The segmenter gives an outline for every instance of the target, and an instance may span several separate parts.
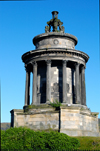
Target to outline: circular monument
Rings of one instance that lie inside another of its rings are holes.
[[[53,11],[51,20],[47,22],[47,26],[45,28],[45,33],[38,35],[33,38],[33,43],[37,49],[24,53],[22,56],[22,61],[24,62],[26,71],[26,75],[25,98],[25,103],[22,109],[15,109],[11,110],[11,126],[13,127],[26,126],[34,130],[46,130],[53,129],[71,136],[99,136],[98,117],[98,112],[91,112],[88,108],[86,104],[86,100],[85,77],[85,72],[86,64],[89,58],[87,54],[79,50],[75,50],[75,45],[76,47],[78,41],[76,37],[70,34],[64,32],[64,26],[62,26],[63,22],[58,19],[58,11]],[[30,102],[30,73],[32,73],[33,78],[32,85],[32,102]],[[62,104],[59,108],[55,108],[49,103],[52,102],[52,103],[56,100]]]
[[[36,105],[44,103],[49,103],[49,101],[51,101],[56,100],[56,99],[62,103],[71,104],[75,104],[86,105],[86,101],[85,82],[85,70],[86,64],[89,58],[89,57],[86,53],[76,50],[75,49],[75,45],[76,45],[78,41],[76,37],[70,34],[66,33],[64,33],[64,27],[60,25],[64,24],[57,18],[58,16],[58,12],[53,10],[52,14],[52,18],[48,23],[47,21],[48,26],[45,27],[45,31],[46,33],[38,35],[33,38],[33,44],[35,45],[36,49],[23,54],[22,59],[25,64],[26,70],[26,81],[25,102],[25,106],[30,105],[30,93],[29,95],[30,89],[29,91],[30,85],[30,72],[34,73],[33,74],[33,91],[32,104]],[[53,31],[50,32],[51,28],[51,26]]]

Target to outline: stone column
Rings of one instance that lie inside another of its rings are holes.
[[[51,60],[48,60],[46,61],[47,65],[46,78],[46,103],[50,103],[48,102],[51,101]]]
[[[35,62],[33,62],[33,84],[32,97],[32,105],[35,104],[37,104],[37,63]]]
[[[81,97],[82,101],[82,105],[86,105],[86,94],[85,81],[85,67],[83,65],[81,72],[81,91],[82,89],[81,93],[82,99]]]
[[[72,67],[72,104],[75,104],[75,76],[74,75],[75,71]]]
[[[80,95],[80,86],[79,73],[79,63],[76,63],[75,66],[75,103],[77,104],[81,104]]]
[[[30,72],[27,66],[25,66],[26,70],[26,79],[25,92],[25,106],[29,105],[30,103]]]
[[[67,61],[65,60],[63,60],[63,103],[67,103],[67,79],[66,81],[67,77],[66,68]]]
[[[82,105],[82,100],[81,91],[82,93],[81,88],[81,83],[82,79],[80,78],[82,78],[82,74],[80,70],[79,76],[80,80],[79,78],[80,88],[80,102]]]

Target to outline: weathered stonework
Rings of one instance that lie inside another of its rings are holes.
[[[14,118],[15,122],[12,125],[12,127],[14,127],[17,126],[15,127],[24,126],[31,128],[29,129],[40,130],[47,130],[51,128],[51,129],[58,130],[59,128],[59,111],[56,111],[54,108],[50,107],[49,108],[47,107],[44,108],[40,106],[38,107],[37,105],[37,109],[29,109],[28,112],[24,112],[24,110],[20,110],[20,113],[19,110],[13,110],[12,109],[11,114],[14,114]]]
[[[33,38],[33,43],[37,49],[24,53],[22,56],[22,60],[25,64],[26,76],[25,99],[25,103],[22,110],[11,110],[11,126],[13,127],[26,126],[32,129],[37,130],[46,130],[50,128],[54,129],[67,134],[71,136],[99,136],[98,123],[98,113],[93,113],[87,108],[86,103],[85,77],[85,73],[86,63],[88,62],[89,56],[85,53],[81,51],[75,49],[78,39],[74,36],[70,34],[64,32],[64,27],[62,26],[63,22],[58,19],[58,12],[53,10],[52,15],[52,19],[48,22],[45,28],[45,33],[38,35]],[[56,100],[62,103],[60,110],[56,110],[49,105],[50,101],[52,102]],[[32,102],[30,102],[30,82],[31,74],[32,72]],[[53,31],[50,30],[52,26]]]
[[[70,34],[64,33],[65,34],[53,32],[51,33],[47,33],[36,36],[33,40],[33,44],[36,45],[36,49],[40,49],[51,48],[62,48],[71,49],[75,49],[75,45],[77,44],[77,38],[74,36]],[[37,41],[38,38],[38,43]]]
[[[26,110],[28,111],[20,110],[11,110],[11,115],[15,115],[14,116],[14,122],[12,122],[12,127],[16,127],[25,126],[31,128],[29,129],[38,130],[44,130],[46,131],[50,129],[56,130],[66,134],[70,136],[99,136],[100,132],[99,134],[98,118],[98,114],[100,113],[92,113],[88,108],[81,105],[76,105],[78,106],[72,105],[66,105],[62,104],[59,111],[49,105],[38,105],[33,108]],[[12,117],[13,120],[13,116]]]
[[[61,107],[61,127],[60,132],[66,133],[67,135],[74,136],[100,136],[98,124],[98,114],[100,113],[97,113],[93,115],[90,110],[86,109],[84,109],[84,108],[80,106],[81,107],[73,107],[69,106],[71,107]]]

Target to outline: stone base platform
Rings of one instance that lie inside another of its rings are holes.
[[[50,105],[46,104],[43,104],[39,105],[34,105],[24,106],[23,109],[14,109],[10,111],[11,115],[11,127],[16,127],[25,126],[31,128],[29,129],[38,130],[47,130],[51,129],[59,131],[62,133],[64,133],[70,136],[100,136],[99,128],[98,123],[98,114],[100,114],[96,112],[92,112],[85,106],[77,104],[61,104],[63,105],[59,108],[54,108]]]

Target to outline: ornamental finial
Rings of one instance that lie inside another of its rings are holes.
[[[58,13],[60,12],[56,11],[52,11],[52,19],[51,20],[47,22],[48,26],[45,26],[45,31],[46,33],[51,31],[51,26],[53,28],[53,32],[63,32],[64,34],[64,26],[60,26],[64,23],[62,22],[58,19]],[[58,29],[58,27],[59,27],[59,28]]]

